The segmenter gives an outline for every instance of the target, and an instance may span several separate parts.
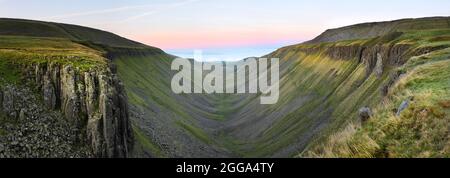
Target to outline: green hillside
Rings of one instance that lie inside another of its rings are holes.
[[[69,39],[73,41],[83,42],[86,41],[95,44],[99,44],[114,47],[129,47],[142,48],[147,46],[140,43],[126,39],[112,33],[91,28],[73,25],[49,22],[35,21],[30,20],[14,19],[10,19],[0,18],[0,35],[19,36],[42,37],[47,37],[62,38]]]

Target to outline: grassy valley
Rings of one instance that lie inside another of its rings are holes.
[[[27,72],[37,70],[29,66],[72,66],[82,79],[80,85],[89,88],[89,76],[102,71],[116,79],[115,71],[120,82],[112,79],[110,83],[118,83],[110,91],[121,91],[122,86],[126,96],[110,100],[117,101],[126,98],[133,144],[132,150],[127,150],[128,155],[134,157],[449,157],[450,80],[450,17],[435,17],[437,18],[407,19],[390,22],[370,23],[328,30],[309,42],[281,48],[263,57],[280,59],[280,97],[278,103],[271,105],[261,105],[258,94],[173,94],[170,83],[175,71],[170,70],[171,61],[177,57],[156,48],[137,43],[103,31],[71,25],[11,19],[0,19],[0,59],[1,85],[20,85]],[[371,109],[371,117],[366,121],[360,120],[360,109],[365,107]],[[79,90],[77,97],[90,96],[89,91],[74,87]],[[88,113],[87,123],[96,122],[98,118]],[[86,109],[93,102],[86,100]],[[404,108],[399,107],[405,102],[409,104]],[[103,106],[101,102],[92,108]],[[103,74],[93,80],[100,80]],[[0,129],[0,135],[6,132]]]

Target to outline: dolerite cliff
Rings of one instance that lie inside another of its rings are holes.
[[[122,84],[115,74],[108,68],[104,69],[81,72],[71,66],[61,66],[51,64],[47,65],[34,65],[34,73],[29,73],[28,77],[35,80],[42,92],[45,105],[49,109],[60,109],[68,120],[82,130],[86,130],[86,133],[79,133],[85,136],[95,155],[101,157],[125,157],[130,149],[132,142],[131,128],[130,126],[126,95]]]
[[[72,134],[76,135],[75,143],[80,144],[87,143],[94,157],[126,157],[133,143],[133,140],[128,111],[127,100],[122,84],[110,68],[88,70],[83,72],[69,65],[59,65],[54,63],[44,64],[34,64],[23,68],[26,72],[24,78],[29,82],[34,83],[36,87],[43,99],[43,104],[48,111],[61,111],[64,117],[77,131]],[[10,118],[17,119],[23,118],[23,115],[35,115],[22,109],[24,101],[17,100],[17,98],[22,96],[10,89],[6,89],[2,92],[2,111],[7,114]]]
[[[343,60],[356,59],[358,64],[362,64],[365,68],[366,74],[365,78],[370,76],[368,75],[374,74],[379,78],[381,78],[387,67],[398,67],[403,65],[409,59],[414,56],[419,56],[434,51],[445,49],[447,46],[420,47],[416,48],[413,44],[393,43],[388,44],[369,44],[341,45],[332,44],[328,46],[306,46],[301,48],[291,47],[280,49],[281,52],[291,51],[304,53],[306,55],[322,54],[332,59]],[[390,75],[391,81],[381,88],[383,95],[386,95],[390,86],[395,82],[402,73],[400,72],[395,72]]]

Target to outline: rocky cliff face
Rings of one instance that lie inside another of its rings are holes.
[[[325,55],[333,59],[343,59],[345,60],[358,58],[357,59],[361,62],[365,63],[370,71],[375,68],[377,63],[381,64],[392,65],[400,65],[404,63],[407,59],[413,55],[407,51],[412,47],[407,44],[393,44],[389,45],[377,44],[369,46],[359,45],[332,46],[320,47],[322,46],[309,47],[303,47],[298,49],[297,51],[303,52],[307,55],[316,54],[321,52]],[[290,48],[285,50],[291,50]]]
[[[70,65],[61,65],[54,63],[36,64],[24,66],[26,73],[24,77],[28,80],[36,84],[36,87],[43,97],[43,103],[48,110],[60,110],[71,125],[77,128],[77,143],[87,143],[95,157],[126,157],[131,147],[133,140],[128,111],[127,100],[125,92],[122,84],[113,71],[109,67],[92,69],[85,71],[75,68]],[[11,94],[5,93],[2,97],[3,111],[11,116],[16,117],[18,108],[9,108],[14,106],[9,103],[14,102]]]

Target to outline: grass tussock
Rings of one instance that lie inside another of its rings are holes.
[[[319,157],[323,158],[350,157],[372,157],[372,153],[380,148],[378,144],[372,139],[369,136],[361,134],[356,135],[356,134],[360,128],[357,124],[351,123],[343,130],[331,136],[328,141],[321,148],[307,153],[304,157]]]

